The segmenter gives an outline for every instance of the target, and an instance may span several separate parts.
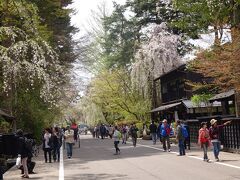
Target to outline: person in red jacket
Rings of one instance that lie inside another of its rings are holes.
[[[201,125],[201,129],[199,130],[198,143],[201,147],[203,150],[204,155],[203,160],[207,162],[209,162],[208,156],[207,154],[208,148],[210,145],[210,139],[209,130],[207,128],[207,124],[206,122],[202,122]]]
[[[213,119],[210,122],[211,126],[209,132],[212,144],[213,144],[213,150],[216,161],[219,161],[220,145],[221,144],[220,141],[220,135],[221,131],[224,127],[225,126],[231,123],[231,121],[228,121],[221,125],[219,125],[217,124],[217,120]]]

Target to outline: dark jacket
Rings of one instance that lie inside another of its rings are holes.
[[[133,125],[130,129],[130,133],[133,138],[137,138],[137,134],[138,128],[137,127],[133,127]]]
[[[152,124],[149,126],[150,132],[151,133],[157,133],[157,125],[156,124]]]
[[[224,125],[218,125],[215,127],[211,126],[209,130],[210,139],[213,140],[217,139],[220,140],[220,136],[221,132],[224,127]]]
[[[59,134],[52,134],[52,138],[53,148],[56,149],[61,147],[61,138]]]
[[[102,134],[106,134],[106,127],[102,125],[100,127],[100,133]]]
[[[178,125],[177,128],[177,132],[176,130],[177,133],[177,137],[176,135],[177,140],[183,140],[184,142],[185,139],[182,132],[182,125]]]
[[[30,153],[31,155],[31,152],[26,148],[26,144],[25,139],[23,136],[18,136],[18,144],[17,142],[18,150],[17,151],[19,155],[20,153],[21,157],[21,158],[25,158],[29,156]]]

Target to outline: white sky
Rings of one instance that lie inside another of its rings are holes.
[[[91,15],[91,11],[94,10],[96,10],[98,5],[104,2],[105,2],[110,12],[112,11],[113,7],[112,0],[73,0],[73,4],[69,7],[75,10],[75,14],[73,16],[72,14],[71,22],[74,26],[80,29],[80,35],[83,35],[84,33],[85,26],[87,26]],[[116,0],[114,1],[120,4],[124,4],[126,0]]]
[[[113,7],[112,0],[73,0],[73,4],[72,4],[68,7],[74,9],[75,13],[71,16],[71,24],[78,28],[81,31],[73,37],[77,39],[85,34],[85,29],[88,24],[89,19],[90,21],[91,11],[96,10],[98,5],[104,2],[105,2],[110,13],[113,9]],[[74,79],[73,82],[77,88],[80,92],[81,95],[83,95],[83,92],[87,84],[89,83],[92,76],[91,74],[82,68],[82,64],[80,62],[78,63],[74,63],[74,66],[72,75]],[[124,4],[126,0],[116,0],[114,1],[120,4]]]

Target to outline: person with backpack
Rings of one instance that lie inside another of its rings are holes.
[[[186,135],[187,131],[186,129],[182,124],[181,126],[181,122],[179,119],[177,122],[176,137],[176,138],[178,142],[179,150],[179,156],[183,156],[185,155],[185,151],[184,142],[186,136],[187,138],[187,133]]]
[[[122,144],[126,144],[127,138],[127,130],[126,125],[123,125],[122,130]]]
[[[190,129],[187,122],[185,121],[184,120],[183,125],[186,129],[188,134],[188,136],[189,137],[185,138],[184,145],[186,151],[186,149],[190,150],[191,143],[190,140]]]
[[[164,119],[160,127],[160,133],[162,140],[164,152],[166,152],[167,148],[168,148],[169,153],[171,150],[170,142],[170,138],[171,128],[169,124],[168,124],[166,119]],[[166,148],[166,144],[167,142],[167,146]]]
[[[52,138],[53,140],[53,159],[55,163],[57,159],[58,163],[60,160],[60,148],[62,144],[62,137],[59,131],[58,127],[54,127],[53,130]]]
[[[220,145],[221,145],[220,138],[221,130],[222,132],[223,128],[231,123],[231,121],[228,121],[221,125],[219,125],[218,126],[217,121],[216,119],[212,119],[210,122],[211,126],[209,130],[210,138],[213,145],[213,150],[215,158],[217,162],[219,161]]]
[[[157,136],[157,126],[154,122],[153,120],[151,124],[149,127],[151,136],[152,136],[152,140],[154,145],[156,144]]]
[[[201,125],[201,129],[199,129],[198,142],[198,143],[201,147],[203,150],[204,155],[203,160],[207,162],[209,162],[208,156],[207,154],[208,148],[210,145],[210,139],[209,130],[207,128],[207,124],[206,122],[202,122]]]
[[[113,155],[117,155],[120,154],[120,150],[118,146],[121,138],[121,134],[120,131],[119,131],[117,126],[115,126],[113,136],[114,142],[114,146],[116,150],[116,153]]]
[[[27,164],[28,157],[31,152],[29,148],[28,148],[26,143],[26,139],[23,135],[23,132],[20,128],[16,133],[18,141],[17,142],[17,148],[18,156],[22,157],[21,158],[21,160],[23,168],[23,172],[24,172],[22,176],[22,178],[29,178],[29,174]]]
[[[136,147],[137,139],[137,133],[138,129],[135,124],[132,124],[130,130],[129,129],[132,138],[133,146]]]
[[[45,162],[46,163],[48,162],[47,153],[49,157],[49,163],[53,162],[51,160],[51,153],[53,145],[51,130],[48,128],[44,130],[46,131],[45,132],[43,138],[43,147]]]

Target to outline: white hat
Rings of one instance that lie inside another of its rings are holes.
[[[218,121],[215,119],[211,119],[210,124],[213,125]]]

